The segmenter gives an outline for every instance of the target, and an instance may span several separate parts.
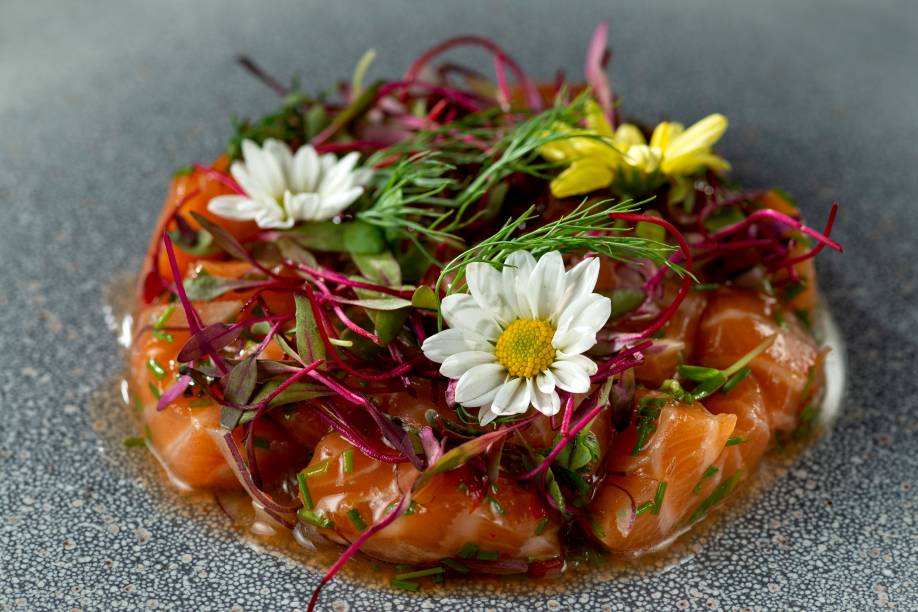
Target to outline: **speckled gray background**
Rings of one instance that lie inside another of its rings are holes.
[[[306,83],[324,86],[346,74],[369,45],[380,51],[374,74],[397,75],[424,47],[451,34],[475,30],[500,40],[535,76],[550,77],[558,66],[578,75],[588,34],[598,19],[611,17],[614,83],[630,112],[652,121],[666,116],[691,121],[717,109],[732,119],[722,148],[748,186],[784,185],[814,220],[824,216],[832,199],[843,204],[836,237],[848,247],[844,258],[829,253],[819,264],[823,285],[848,341],[851,376],[844,410],[831,434],[817,442],[748,512],[717,527],[691,559],[656,576],[619,576],[601,585],[573,581],[566,592],[540,595],[475,593],[431,600],[334,584],[323,599],[328,609],[470,609],[815,609],[918,608],[918,367],[918,267],[914,245],[918,231],[918,5],[914,2],[625,2],[271,2],[0,2],[0,609],[203,609],[288,610],[301,608],[317,574],[281,556],[258,551],[236,538],[206,504],[175,503],[140,450],[119,448],[118,403],[102,401],[122,366],[102,308],[113,279],[137,268],[172,169],[215,155],[229,134],[228,116],[261,114],[277,103],[272,94],[233,65],[236,53],[249,53],[285,79],[299,72]]]

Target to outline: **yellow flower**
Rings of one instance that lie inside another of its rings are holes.
[[[599,189],[610,188],[621,195],[630,196],[643,195],[655,189],[665,180],[671,183],[673,190],[683,197],[689,187],[686,178],[705,169],[726,170],[730,167],[726,160],[714,154],[711,149],[727,128],[727,119],[721,114],[712,114],[686,129],[680,123],[664,122],[654,128],[649,144],[639,128],[631,124],[623,124],[613,131],[600,107],[594,101],[588,101],[586,111],[586,128],[578,130],[566,125],[556,125],[556,131],[573,135],[543,145],[540,152],[548,160],[569,165],[551,183],[552,194],[560,198],[586,194]]]

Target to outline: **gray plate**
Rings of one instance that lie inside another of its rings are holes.
[[[822,219],[834,199],[843,204],[836,236],[848,248],[844,257],[828,253],[820,262],[821,281],[849,346],[850,376],[846,400],[833,430],[813,445],[745,511],[716,525],[687,556],[664,572],[618,573],[601,580],[579,579],[546,593],[456,592],[428,599],[336,582],[322,601],[339,609],[528,609],[667,608],[858,609],[885,605],[918,610],[918,528],[916,524],[918,303],[914,241],[918,231],[914,199],[918,191],[918,16],[914,2],[717,3],[524,2],[272,3],[270,7],[244,2],[75,3],[0,3],[0,527],[0,608],[49,609],[301,609],[317,573],[280,555],[258,550],[237,538],[208,504],[182,501],[166,489],[143,451],[119,448],[123,410],[108,393],[122,366],[105,314],[106,290],[138,266],[173,168],[215,155],[229,134],[228,115],[255,115],[271,109],[278,100],[234,65],[236,53],[249,53],[285,79],[299,72],[307,85],[324,86],[347,74],[368,45],[380,51],[374,74],[396,75],[426,46],[453,33],[480,32],[501,41],[534,75],[548,79],[559,66],[578,76],[588,35],[599,18],[612,17],[613,78],[628,111],[650,121],[668,117],[691,121],[716,110],[732,120],[722,150],[735,164],[735,176],[752,188],[780,184],[799,199],[811,219]]]

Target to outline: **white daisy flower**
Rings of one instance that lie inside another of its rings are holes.
[[[597,371],[596,363],[582,354],[596,344],[596,335],[611,316],[611,303],[608,297],[593,293],[599,271],[599,259],[589,257],[566,272],[560,252],[549,252],[536,261],[531,252],[519,251],[510,255],[501,271],[486,263],[471,263],[465,271],[470,293],[451,294],[441,303],[441,313],[449,328],[426,339],[422,347],[424,354],[433,361],[441,364],[440,374],[456,380],[455,400],[466,407],[480,407],[479,420],[485,425],[497,417],[525,413],[531,405],[549,417],[560,410],[559,389],[572,393],[584,393],[590,388],[590,376]]]
[[[223,217],[236,220],[254,220],[260,228],[287,229],[299,221],[320,221],[330,219],[344,210],[360,196],[372,173],[368,168],[354,169],[360,155],[353,151],[340,160],[333,154],[318,155],[314,147],[307,145],[300,147],[294,155],[284,142],[274,139],[266,139],[262,147],[247,139],[242,142],[243,161],[235,161],[230,168],[230,172],[245,194],[221,195],[209,201],[208,210]]]

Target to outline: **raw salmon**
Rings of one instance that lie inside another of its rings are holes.
[[[667,540],[684,526],[697,496],[692,490],[708,468],[721,454],[737,423],[737,417],[732,414],[712,414],[699,403],[680,402],[664,394],[654,392],[641,396],[637,417],[630,427],[613,441],[606,464],[607,475],[589,506],[591,518],[586,527],[608,550],[619,553],[633,553],[645,551]],[[655,428],[642,446],[639,442],[642,418],[648,418]],[[632,500],[641,511],[632,523]]]
[[[771,335],[776,335],[775,341],[764,353],[753,360],[749,366],[761,387],[773,430],[790,431],[796,427],[799,414],[809,398],[813,397],[819,387],[822,356],[816,343],[792,313],[784,311],[775,299],[751,290],[723,289],[711,297],[700,324],[693,363],[721,369],[728,367]]]

